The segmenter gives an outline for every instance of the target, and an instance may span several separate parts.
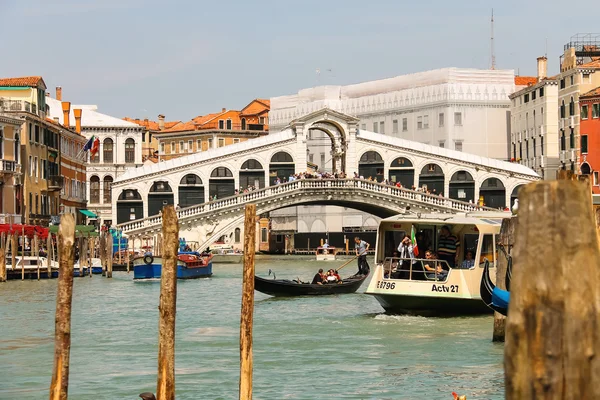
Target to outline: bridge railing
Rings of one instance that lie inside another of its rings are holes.
[[[177,210],[179,220],[199,215],[211,211],[223,210],[234,206],[241,205],[302,189],[321,189],[325,190],[333,188],[344,189],[358,189],[370,192],[383,193],[413,201],[420,202],[455,211],[498,211],[494,209],[422,192],[361,179],[301,179],[280,184],[253,191],[184,208]],[[125,233],[158,225],[162,223],[162,217],[160,214],[124,223],[118,225]]]

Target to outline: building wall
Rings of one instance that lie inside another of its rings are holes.
[[[583,152],[583,149],[580,149],[580,157],[582,164],[588,163],[592,177],[592,189],[594,194],[600,194],[600,114],[600,96],[580,98],[580,107],[587,106],[588,110],[588,117],[585,119],[582,118],[580,126],[581,130],[581,138],[587,137],[587,152]],[[594,105],[598,111],[594,114]]]
[[[74,214],[78,224],[85,224],[86,221],[85,216],[78,211],[86,209],[87,204],[86,197],[87,188],[86,181],[86,156],[81,152],[87,140],[85,137],[74,132],[64,131],[61,135],[61,174],[64,179],[64,184],[60,193],[61,203],[60,210],[61,214],[68,213]]]
[[[21,212],[17,203],[17,191],[20,192],[20,187],[15,184],[21,171],[20,159],[15,159],[15,140],[19,140],[16,144],[17,153],[20,153],[20,134],[21,121],[0,115],[0,140],[1,146],[0,157],[2,162],[0,178],[0,218],[5,223],[10,222],[9,216],[13,216],[13,220],[16,224],[20,222],[20,215]]]
[[[258,132],[254,133],[229,131],[225,132],[218,132],[212,131],[208,132],[198,131],[190,131],[179,134],[157,135],[159,154],[160,160],[167,160],[203,151],[207,151],[208,149],[221,147],[237,143],[244,142],[250,139],[268,134],[268,132]]]
[[[511,161],[520,163],[533,169],[545,179],[555,179],[559,164],[558,108],[558,86],[556,80],[543,80],[534,85],[521,90],[511,95]]]

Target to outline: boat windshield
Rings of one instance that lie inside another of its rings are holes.
[[[384,260],[383,267],[384,279],[419,281],[446,281],[450,272],[451,268],[446,261],[432,258],[431,253],[427,253],[425,258],[414,258],[388,257]]]

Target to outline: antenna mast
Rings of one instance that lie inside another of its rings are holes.
[[[494,43],[494,12],[492,8],[491,23],[491,69],[494,70],[496,69],[495,48]]]

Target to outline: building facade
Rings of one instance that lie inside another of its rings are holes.
[[[22,171],[20,154],[21,152],[21,147],[20,143],[22,120],[10,116],[6,114],[0,113],[0,223],[21,223],[22,212],[21,211],[22,204],[18,201],[19,197],[16,194],[21,192],[20,185],[22,177]]]
[[[581,94],[589,92],[600,85],[600,38],[593,42],[588,42],[576,34],[566,46],[561,60],[560,73],[556,78],[558,82],[559,134],[561,168],[580,173],[582,164],[581,151],[581,135],[580,126],[581,122],[579,98]]]
[[[555,179],[556,171],[560,168],[559,151],[558,120],[558,89],[557,80],[553,77],[547,77],[547,57],[538,57],[538,77],[534,83],[510,95],[511,103],[511,161],[530,167],[538,173],[543,179]]]
[[[594,194],[600,194],[600,98],[600,87],[584,94],[579,97],[580,111],[581,120],[580,127],[580,152],[579,157],[581,161],[580,170],[582,174],[592,175],[592,189]]]
[[[86,177],[86,189],[87,209],[97,215],[99,223],[109,225],[114,224],[115,219],[112,213],[112,205],[113,201],[111,187],[114,180],[128,169],[142,166],[142,135],[144,128],[134,123],[100,113],[96,105],[72,105],[68,112],[63,112],[62,103],[62,89],[57,88],[57,98],[47,98],[50,116],[55,120],[64,125],[77,130],[76,123],[81,123],[81,133],[86,140],[92,137],[99,139],[99,152],[92,158],[87,160]],[[77,118],[74,110],[81,110],[81,117]],[[83,147],[72,150],[76,156]]]

